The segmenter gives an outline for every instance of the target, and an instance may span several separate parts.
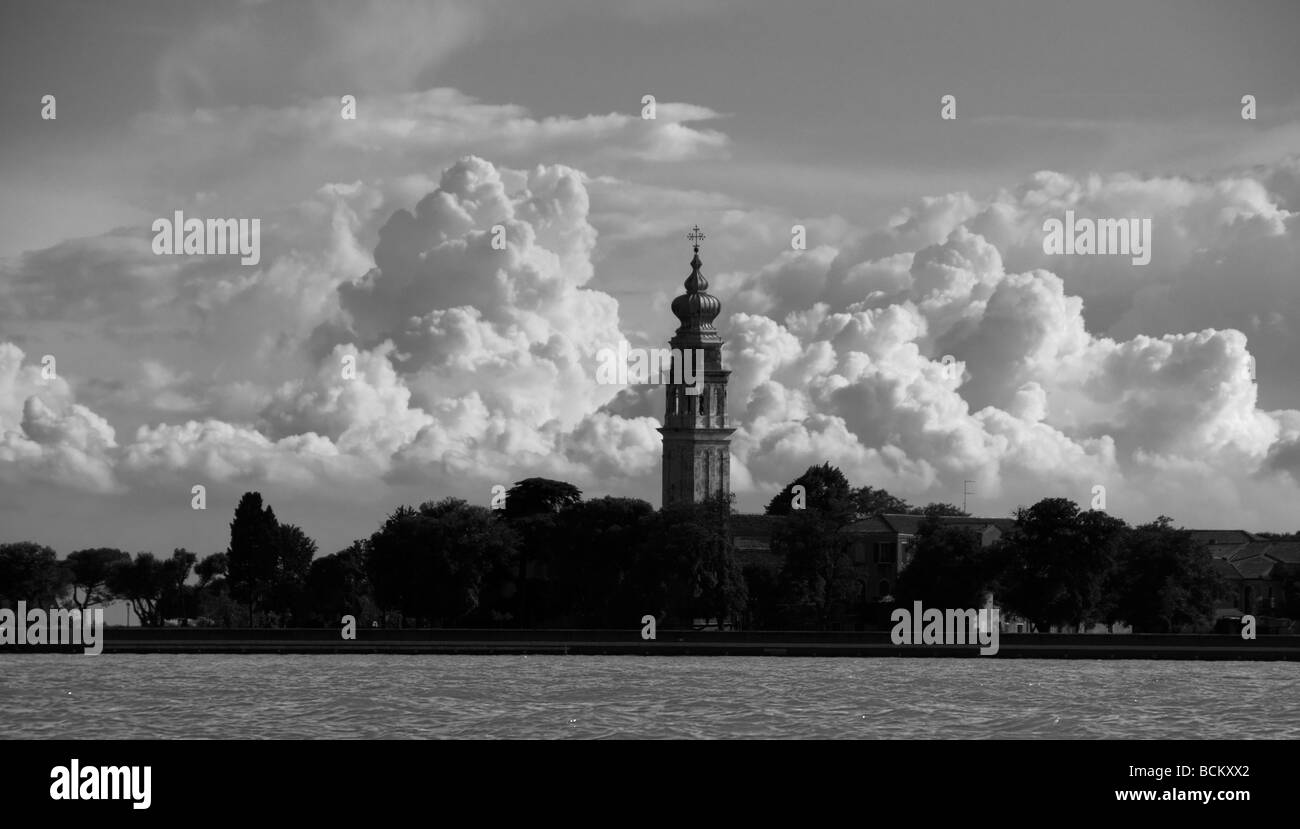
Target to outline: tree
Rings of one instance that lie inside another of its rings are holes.
[[[1105,613],[1103,588],[1113,566],[1125,525],[1123,521],[1096,510],[1081,512],[1073,501],[1063,498],[1047,498],[1030,507],[1016,510],[1017,531],[999,540],[995,554],[1000,561],[1005,602],[1009,608],[1042,627],[1053,625],[1076,625],[1100,620]]]
[[[793,509],[794,486],[803,486],[806,501],[804,509],[815,510],[840,518],[853,516],[855,512],[854,494],[842,472],[828,463],[811,467],[789,484],[769,502],[766,508],[767,515],[789,515],[800,510]]]
[[[0,544],[0,597],[12,603],[25,600],[30,606],[55,607],[69,589],[71,574],[58,560],[54,549],[30,541]]]
[[[227,578],[229,558],[226,553],[219,552],[210,554],[196,564],[194,570],[199,580],[197,592],[198,612],[201,624],[211,620],[227,627],[234,626],[237,608],[231,597]]]
[[[195,590],[187,582],[197,559],[197,555],[182,548],[176,548],[170,558],[160,562],[161,577],[163,582],[163,587],[158,600],[158,613],[162,619],[175,618],[186,620],[197,613],[197,606]]]
[[[72,591],[71,598],[77,608],[84,611],[90,606],[107,602],[113,597],[106,584],[113,568],[130,560],[130,554],[114,548],[90,548],[71,552],[65,562],[70,574]],[[78,599],[77,589],[82,590],[82,596]]]
[[[639,499],[604,497],[572,505],[559,514],[555,532],[550,535],[555,545],[551,570],[556,592],[550,611],[564,617],[568,623],[585,626],[612,627],[626,626],[646,612],[635,606],[634,587],[628,583],[635,578],[638,552],[651,530],[656,513],[649,503]]]
[[[882,489],[877,489],[870,486],[864,486],[853,491],[853,500],[856,513],[859,518],[868,518],[883,514],[910,514],[916,512],[916,508],[912,507],[908,502],[895,496]]]
[[[516,483],[508,492],[504,514],[518,538],[514,560],[514,583],[518,589],[513,601],[516,624],[529,626],[537,612],[553,614],[560,608],[547,606],[555,585],[530,577],[530,572],[548,567],[555,551],[561,544],[559,517],[561,512],[580,503],[582,493],[570,483],[542,478],[530,478]]]
[[[911,510],[911,514],[920,514],[928,516],[942,516],[969,517],[969,513],[961,508],[949,503],[933,502],[921,508]]]
[[[1173,528],[1170,517],[1160,516],[1154,522],[1136,527],[1124,533],[1117,561],[1107,592],[1113,599],[1107,621],[1123,621],[1133,626],[1134,630],[1163,633],[1202,630],[1212,628],[1215,602],[1222,595],[1226,585],[1214,569],[1208,550],[1194,541],[1190,532]]]
[[[416,510],[408,506],[399,507],[370,538],[366,569],[380,607],[440,627],[447,623],[458,624],[479,606],[487,576],[502,569],[514,554],[517,540],[508,523],[496,520],[489,509],[469,505],[464,500],[447,498],[436,503],[426,502]]]
[[[163,594],[171,585],[175,575],[172,567],[167,567],[150,552],[140,552],[130,561],[121,563],[110,572],[108,583],[109,589],[116,595],[128,601],[136,612],[142,626],[162,626],[163,617],[159,610],[159,602]]]
[[[981,545],[978,535],[970,528],[945,526],[934,520],[923,523],[913,546],[911,560],[899,575],[894,595],[905,607],[918,600],[925,606],[944,608],[982,608],[985,594],[992,590],[996,564]]]
[[[581,501],[581,491],[570,483],[543,478],[533,477],[518,482],[506,492],[505,512],[507,517],[513,518],[544,513],[555,513]]]
[[[377,603],[382,610],[405,616],[417,600],[418,586],[415,582],[415,563],[422,550],[419,514],[412,507],[403,505],[396,508],[376,533],[372,534],[367,545],[366,570]]]
[[[371,590],[366,573],[366,559],[369,547],[367,540],[356,540],[346,549],[312,561],[306,578],[306,589],[310,605],[310,613],[315,622],[327,626],[339,624],[343,615],[353,615],[360,620],[366,613]]]
[[[417,562],[417,577],[424,590],[418,616],[433,620],[440,626],[445,622],[459,623],[479,607],[488,578],[504,569],[515,554],[517,539],[507,523],[497,520],[490,510],[480,506],[471,506],[462,500],[448,498],[438,502],[422,504],[420,508],[423,529],[431,547]]]
[[[274,550],[275,567],[268,590],[268,608],[283,616],[290,615],[305,615],[306,584],[309,571],[317,549],[316,543],[298,525],[280,524],[272,534]]]
[[[247,604],[251,627],[256,606],[265,601],[275,579],[277,568],[276,552],[278,523],[270,506],[263,507],[260,492],[247,492],[241,497],[230,526],[231,538],[227,554],[229,587],[234,598]]]
[[[853,491],[842,472],[828,463],[810,467],[767,504],[767,514],[788,517],[772,535],[772,549],[783,556],[781,580],[784,605],[801,607],[812,613],[819,628],[828,628],[835,608],[854,602],[858,592],[848,542],[840,530],[870,509],[889,509],[903,503],[886,492],[868,487]],[[804,486],[806,501],[804,509],[792,509],[795,485]]]
[[[219,552],[208,555],[196,564],[195,573],[199,579],[199,588],[204,589],[215,582],[224,579],[228,572],[229,560],[227,554]]]
[[[630,581],[632,602],[660,620],[661,624],[692,624],[696,619],[739,620],[745,610],[746,586],[741,569],[733,554],[728,527],[730,498],[717,497],[698,504],[681,504],[663,508],[650,521],[645,542],[638,551],[635,574]]]
[[[780,567],[764,562],[754,562],[743,566],[742,573],[746,587],[746,601],[743,625],[746,629],[779,629],[787,626],[781,608],[783,590]]]
[[[813,614],[818,629],[828,629],[835,610],[854,603],[858,593],[855,569],[849,550],[849,540],[840,530],[845,522],[836,516],[814,509],[791,512],[786,521],[772,534],[772,549],[783,556],[781,583],[786,604],[804,608]]]

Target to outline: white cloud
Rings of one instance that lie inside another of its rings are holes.
[[[67,487],[105,493],[118,489],[113,470],[113,453],[117,447],[114,430],[104,419],[85,407],[71,401],[71,392],[65,380],[55,378],[43,379],[41,365],[23,365],[24,352],[12,344],[0,342],[0,478],[9,486],[17,486],[27,479],[48,481]]]
[[[887,228],[865,233],[823,220],[809,251],[777,253],[767,264],[714,277],[731,376],[734,486],[752,509],[809,465],[830,460],[856,481],[885,487],[917,500],[956,500],[965,479],[976,480],[978,498],[1008,507],[1058,493],[1086,501],[1094,484],[1107,485],[1112,509],[1134,519],[1239,515],[1274,524],[1291,509],[1300,472],[1300,411],[1262,409],[1245,333],[1225,324],[1124,335],[1158,285],[1180,303],[1220,257],[1258,263],[1238,283],[1267,292],[1295,247],[1295,220],[1271,189],[1278,175],[1265,170],[1208,181],[1038,174],[1022,188],[982,201],[961,193],[932,198],[906,209]],[[145,320],[68,263],[117,261],[106,284],[153,302],[155,313],[198,314],[192,337],[226,359],[203,365],[152,356],[139,360],[137,396],[152,398],[153,417],[121,448],[106,420],[75,401],[67,383],[36,390],[36,373],[12,346],[0,354],[0,408],[5,474],[69,482],[75,477],[104,489],[168,479],[267,482],[307,492],[379,482],[461,492],[537,474],[572,480],[583,488],[654,496],[658,488],[657,394],[595,383],[596,352],[625,338],[615,297],[595,288],[605,267],[592,217],[603,210],[623,241],[668,228],[635,226],[636,204],[618,196],[617,183],[559,163],[518,169],[469,155],[438,176],[328,185],[273,217],[270,254],[251,272],[190,263],[154,274],[128,237],[79,243],[60,252],[56,271],[48,251],[27,260],[15,296],[52,317]],[[1041,255],[1041,220],[1068,207],[1081,212],[1151,213],[1158,230],[1150,273],[1087,257],[1064,261]],[[736,232],[780,251],[791,217],[735,207]],[[1287,305],[1280,301],[1260,318],[1259,329],[1290,331]],[[1099,331],[1083,294],[1095,296],[1114,323]],[[666,310],[677,280],[662,286],[662,336],[674,325]],[[356,377],[342,377],[344,357],[355,358]],[[505,228],[505,249],[492,247],[497,224]],[[166,422],[169,412],[195,415],[181,425]],[[653,205],[672,195],[648,189]],[[360,239],[377,236],[372,254]]]

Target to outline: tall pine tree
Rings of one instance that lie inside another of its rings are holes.
[[[231,538],[228,550],[228,580],[233,598],[249,604],[249,626],[253,625],[255,607],[266,599],[276,575],[278,523],[270,506],[263,507],[260,492],[246,492],[241,498],[230,526]]]

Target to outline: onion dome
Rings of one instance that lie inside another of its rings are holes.
[[[700,271],[701,261],[698,255],[699,243],[704,237],[697,224],[687,236],[694,243],[694,255],[690,263],[692,270],[684,283],[686,293],[675,298],[671,305],[671,310],[681,323],[680,331],[714,331],[713,323],[720,312],[720,303],[717,298],[707,293],[708,283]]]

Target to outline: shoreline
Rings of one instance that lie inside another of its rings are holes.
[[[981,657],[978,645],[894,645],[888,631],[850,632],[802,631],[748,631],[728,632],[660,629],[655,640],[641,640],[639,630],[357,629],[357,639],[344,641],[338,629],[180,628],[109,628],[103,631],[103,654],[284,654],[521,655],[758,656],[894,658],[1146,659],[1240,661],[1300,661],[1300,635],[1263,635],[1251,641],[1229,634],[999,634],[999,653]],[[84,654],[81,645],[0,645],[0,654],[43,653]]]

